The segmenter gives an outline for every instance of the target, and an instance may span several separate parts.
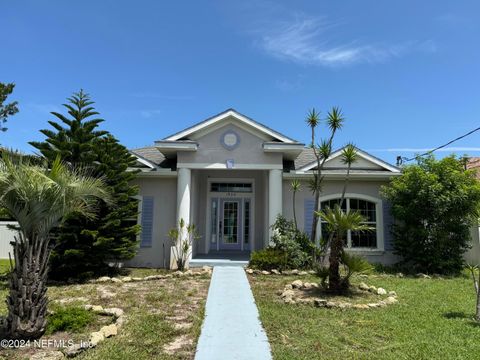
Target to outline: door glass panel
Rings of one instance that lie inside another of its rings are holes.
[[[218,214],[218,210],[217,206],[218,202],[217,199],[212,199],[211,209],[211,241],[212,243],[216,243],[217,239],[217,232]]]
[[[248,244],[249,243],[250,231],[250,202],[249,200],[245,200],[244,207],[244,244]]]
[[[238,243],[238,202],[226,201],[224,202],[223,225],[223,242],[226,244],[234,244]]]

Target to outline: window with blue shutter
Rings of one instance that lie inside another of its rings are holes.
[[[141,209],[141,224],[142,228],[140,240],[140,247],[152,247],[153,229],[153,220],[154,200],[154,196],[143,196],[142,200]]]
[[[305,199],[304,202],[304,230],[310,237],[311,235],[311,230],[313,222],[313,213],[315,205],[315,200],[313,199]]]

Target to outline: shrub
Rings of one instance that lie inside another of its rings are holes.
[[[48,317],[47,328],[46,333],[51,334],[59,331],[78,332],[82,331],[88,325],[93,322],[95,315],[91,312],[79,307],[70,306],[70,307],[61,308]]]
[[[270,247],[268,248],[252,252],[249,264],[249,267],[258,269],[263,270],[268,270],[277,269],[282,270],[287,268],[287,254],[283,251]]]
[[[272,228],[273,230],[272,242],[274,248],[285,253],[287,257],[287,262],[286,266],[290,268],[307,268],[312,267],[314,254],[318,250],[313,242],[311,242],[308,235],[304,232],[297,229],[294,222],[287,219],[279,214]]]
[[[393,226],[394,244],[396,253],[404,258],[402,263],[416,272],[452,274],[459,273],[463,267],[463,255],[470,245],[470,228],[477,218],[480,201],[480,185],[472,172],[464,170],[464,164],[453,156],[448,157],[438,161],[431,156],[424,159],[419,159],[418,164],[404,167],[402,176],[396,178],[387,186],[382,189],[383,194],[392,205],[392,214],[398,222]]]

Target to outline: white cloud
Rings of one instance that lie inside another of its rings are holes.
[[[437,50],[433,41],[406,41],[402,43],[383,45],[385,44],[365,44],[356,39],[349,42],[336,44],[329,40],[333,34],[331,28],[340,26],[340,23],[329,23],[325,17],[315,18],[297,15],[293,21],[273,24],[269,24],[254,32],[260,38],[258,44],[269,54],[278,58],[289,60],[304,64],[321,65],[325,66],[346,65],[363,62],[372,63],[383,62],[391,58],[399,57],[411,51],[433,52]]]
[[[155,117],[161,114],[162,112],[162,110],[157,109],[153,109],[151,110],[141,110],[140,113],[141,116],[148,119],[154,117]]]

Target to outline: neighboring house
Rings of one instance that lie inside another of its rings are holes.
[[[316,165],[312,149],[295,140],[230,109],[157,142],[152,146],[133,150],[141,170],[136,181],[140,188],[140,219],[143,230],[140,236],[140,247],[138,255],[128,264],[134,266],[168,266],[170,259],[170,242],[166,234],[182,218],[188,223],[195,223],[201,237],[194,245],[193,257],[209,254],[217,257],[234,252],[245,253],[269,246],[271,227],[279,213],[293,219],[291,180],[298,177],[302,183],[301,191],[297,194],[296,209],[298,225],[308,233],[311,229],[314,201],[308,182]],[[348,234],[348,249],[366,256],[372,262],[392,263],[395,259],[392,253],[392,238],[389,231],[392,220],[387,202],[380,197],[379,189],[393,177],[401,174],[400,169],[359,149],[359,158],[352,168],[346,203],[347,208],[361,210],[376,231]],[[341,150],[337,150],[326,160],[324,173],[325,177],[321,200],[325,205],[341,197],[346,171],[345,166],[340,160]]]
[[[14,230],[10,229],[9,225],[10,226],[18,225],[15,221],[0,220],[0,259],[9,259],[9,253],[13,259],[13,247],[11,246],[11,242],[15,241],[15,236],[17,236],[18,232]]]
[[[472,227],[471,233],[472,241],[472,248],[466,252],[465,256],[465,260],[470,264],[480,264],[480,225]],[[470,170],[476,170],[476,177],[480,180],[480,157],[472,157],[467,160],[466,164],[466,168]]]

